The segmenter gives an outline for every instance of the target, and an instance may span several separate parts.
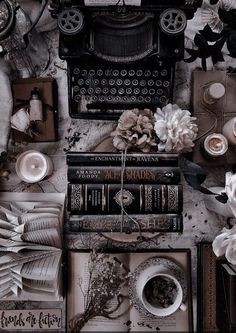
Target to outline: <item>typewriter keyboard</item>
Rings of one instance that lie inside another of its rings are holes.
[[[70,116],[76,118],[103,118],[108,116],[111,118],[117,118],[124,109],[139,108],[153,108],[158,106],[162,107],[171,101],[172,87],[172,77],[173,69],[171,66],[157,67],[149,69],[139,68],[118,68],[86,67],[68,66],[69,80],[69,94]]]

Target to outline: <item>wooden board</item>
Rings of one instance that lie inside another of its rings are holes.
[[[197,118],[196,122],[199,128],[198,137],[195,143],[195,147],[193,153],[193,161],[198,164],[212,166],[222,166],[226,164],[232,164],[236,163],[236,146],[229,146],[228,152],[222,157],[208,159],[204,157],[201,151],[201,143],[208,134],[213,133],[221,133],[223,125],[230,119],[236,116],[236,74],[229,74],[225,71],[208,71],[206,72],[197,70],[193,72],[193,84],[192,99],[193,115]],[[226,93],[224,97],[212,105],[206,106],[203,101],[203,92],[207,84],[215,82],[222,83],[226,89]]]

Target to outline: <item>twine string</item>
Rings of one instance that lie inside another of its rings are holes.
[[[123,197],[124,187],[124,176],[126,165],[127,149],[126,147],[124,153],[122,150],[121,155],[121,204],[120,202],[121,208],[121,232],[123,232],[124,222],[124,215],[130,220],[137,226],[140,237],[142,236],[142,232],[141,227],[139,222],[129,215],[126,211],[124,207]]]

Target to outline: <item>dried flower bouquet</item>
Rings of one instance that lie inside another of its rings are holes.
[[[122,295],[120,290],[126,285],[128,285],[130,274],[128,269],[115,257],[109,254],[92,252],[90,258],[88,265],[89,271],[89,282],[86,290],[82,290],[84,297],[84,313],[76,315],[70,322],[69,325],[71,332],[76,333],[80,331],[89,320],[97,316],[101,316],[113,320],[122,316],[129,310],[129,306],[124,312],[118,314],[117,310],[118,310],[123,302],[128,296]],[[111,306],[111,300],[114,305],[114,299],[116,302],[116,306]]]

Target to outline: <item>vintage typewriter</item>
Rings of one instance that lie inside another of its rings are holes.
[[[197,8],[203,0],[70,0],[51,0],[50,9],[53,17],[57,17],[60,34],[59,49],[60,58],[66,60],[68,65],[69,112],[71,117],[78,118],[112,119],[118,118],[123,110],[135,108],[149,108],[154,109],[158,106],[162,107],[172,100],[175,62],[183,59],[184,49],[184,33],[188,19],[192,18]]]

